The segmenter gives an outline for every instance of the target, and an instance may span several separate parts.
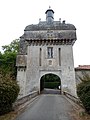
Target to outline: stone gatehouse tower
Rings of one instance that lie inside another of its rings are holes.
[[[73,49],[72,47],[76,40],[76,29],[74,25],[70,24],[66,24],[65,21],[54,21],[54,12],[53,10],[49,8],[45,13],[46,15],[46,21],[42,21],[40,20],[38,24],[33,25],[33,24],[30,25],[25,27],[24,33],[20,38],[20,48],[19,53],[17,56],[16,67],[17,65],[17,81],[18,81],[21,88],[20,93],[20,95],[21,97],[28,94],[32,91],[37,90],[40,92],[40,86],[41,78],[43,75],[51,73],[56,75],[59,76],[59,77],[61,81],[61,86],[62,92],[65,91],[69,92],[70,93],[75,96],[76,96],[76,90],[75,73],[74,68],[73,53]]]

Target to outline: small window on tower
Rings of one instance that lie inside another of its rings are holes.
[[[48,47],[47,50],[48,58],[53,58],[53,47]]]

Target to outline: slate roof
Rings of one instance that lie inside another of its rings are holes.
[[[67,24],[62,22],[62,23],[59,21],[53,21],[53,23],[49,24],[45,21],[40,21],[39,24],[36,24],[32,25],[34,24],[26,26],[25,30],[23,31],[32,31],[45,30],[49,30],[47,29],[52,30],[76,30],[75,26],[72,24]]]
[[[49,8],[46,12],[46,21],[42,21],[40,20],[38,24],[33,24],[26,26],[24,30],[24,34],[20,37],[20,48],[19,53],[22,54],[27,54],[27,44],[32,45],[30,44],[35,45],[48,44],[52,45],[50,44],[57,45],[63,45],[61,44],[73,45],[75,42],[77,38],[76,33],[76,29],[74,25],[72,24],[67,24],[64,19],[61,23],[61,19],[58,20],[60,21],[54,21],[54,20],[53,16],[54,12],[53,10]],[[49,12],[50,10],[50,14]]]

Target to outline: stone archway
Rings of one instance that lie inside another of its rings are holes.
[[[60,91],[61,94],[61,80],[59,76],[55,74],[49,73],[44,75],[43,75],[40,80],[40,92],[44,90],[44,88],[51,89],[55,89]]]

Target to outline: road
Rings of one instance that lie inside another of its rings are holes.
[[[53,94],[43,94],[39,96],[38,99],[37,99],[30,104],[25,111],[16,118],[16,120],[74,120],[71,116],[72,106],[63,95]]]
[[[60,90],[56,89],[44,89],[42,92],[42,94],[61,94]]]

